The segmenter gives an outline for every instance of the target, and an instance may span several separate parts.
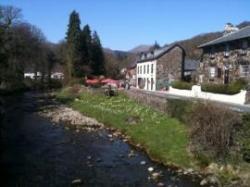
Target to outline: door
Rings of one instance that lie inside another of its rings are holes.
[[[229,82],[229,71],[230,70],[226,69],[224,71],[224,84],[228,84]]]

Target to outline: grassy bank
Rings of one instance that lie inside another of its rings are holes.
[[[121,93],[117,96],[113,97],[107,97],[102,93],[79,87],[71,87],[63,90],[57,93],[57,99],[88,116],[96,119],[100,122],[104,123],[107,127],[111,127],[123,132],[133,144],[140,144],[153,159],[161,162],[166,165],[171,165],[183,168],[193,168],[197,170],[201,170],[207,173],[213,173],[220,181],[221,186],[230,186],[233,182],[237,186],[246,186],[250,181],[250,167],[248,163],[244,161],[250,158],[249,139],[249,118],[250,114],[238,114],[224,107],[196,102],[177,100],[167,100],[166,113],[159,112],[150,107],[143,104],[143,102],[138,103],[134,100]],[[149,99],[145,97],[145,100]],[[244,156],[246,157],[243,161]]]
[[[179,166],[184,168],[195,167],[193,160],[187,148],[188,146],[188,135],[186,126],[177,120],[167,116],[166,115],[156,111],[149,107],[138,104],[133,101],[122,94],[116,97],[110,97],[110,98],[100,94],[87,92],[83,92],[78,95],[73,96],[68,90],[64,90],[57,94],[57,97],[60,101],[65,102],[75,109],[83,113],[88,116],[95,118],[99,121],[110,127],[113,127],[120,130],[130,137],[131,141],[136,144],[140,144],[144,147],[151,157],[162,162],[162,163],[166,164]],[[77,99],[74,98],[77,96]]]

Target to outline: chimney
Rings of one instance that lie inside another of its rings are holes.
[[[226,23],[225,27],[224,28],[224,34],[222,35],[226,35],[234,32],[239,30],[239,28],[238,28],[231,23]]]

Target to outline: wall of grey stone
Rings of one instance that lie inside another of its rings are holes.
[[[167,112],[167,101],[166,97],[156,93],[148,91],[136,89],[131,89],[125,92],[128,97],[136,101],[136,102],[150,106],[155,109],[161,112]]]
[[[168,52],[162,56],[157,60],[157,71],[156,75],[157,85],[157,90],[162,89],[161,86],[162,86],[171,80],[180,80],[182,77],[183,69],[184,57],[184,52],[180,47],[176,46]]]
[[[172,49],[172,50],[165,54],[157,60],[157,78],[162,78],[170,76],[169,75],[170,73],[173,77],[174,78],[179,79],[181,78],[182,66],[182,50],[178,47],[176,47]]]
[[[203,81],[206,82],[224,83],[224,70],[226,65],[230,66],[229,71],[229,82],[231,82],[239,78],[240,78],[240,74],[239,67],[240,64],[244,65],[245,64],[250,64],[250,48],[245,49],[233,48],[228,51],[226,57],[225,55],[223,46],[216,48],[214,52],[211,57],[209,50],[208,49],[204,50],[204,52],[202,58],[202,62],[201,66],[199,70],[199,73],[204,75],[204,77]],[[211,79],[209,73],[209,69],[211,66],[214,67],[219,68],[221,69],[221,73],[220,77],[216,76],[215,78]]]
[[[246,96],[246,100],[245,104],[250,104],[250,91],[247,91]]]

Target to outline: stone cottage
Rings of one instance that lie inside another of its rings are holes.
[[[237,79],[242,78],[250,80],[250,26],[245,27],[241,29],[236,28],[231,24],[226,24],[225,29],[223,36],[212,41],[203,44],[199,46],[203,51],[199,71],[199,82],[201,83],[205,82],[206,83],[210,82],[227,84]]]
[[[155,49],[148,52],[141,53],[136,67],[137,73],[136,77],[137,79],[136,84],[138,88],[147,90],[151,91],[164,89],[168,84],[175,80],[182,80],[184,77],[184,70],[185,50],[181,46],[177,44],[173,44],[159,49]]]
[[[124,73],[125,71],[125,77],[126,81],[129,81],[127,82],[131,85],[130,86],[136,87],[136,61],[135,61],[131,63],[126,67]]]

